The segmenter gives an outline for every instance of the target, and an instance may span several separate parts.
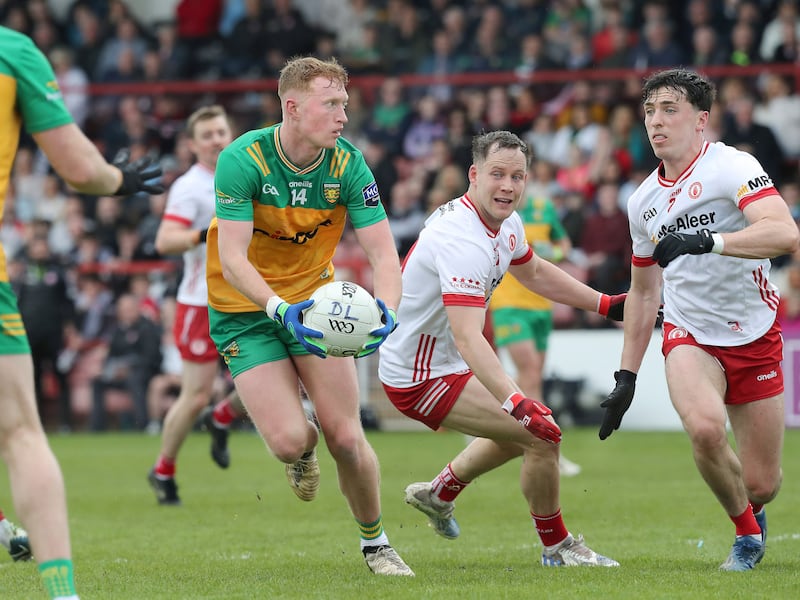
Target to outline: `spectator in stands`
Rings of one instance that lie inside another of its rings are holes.
[[[379,49],[388,74],[396,75],[416,72],[420,67],[424,58],[431,52],[431,39],[421,20],[421,12],[410,0],[390,0],[387,11],[388,21],[385,26],[380,29],[379,37],[380,41]]]
[[[76,3],[72,12],[72,26],[71,44],[75,51],[75,62],[88,76],[92,76],[96,73],[105,40],[100,20],[97,14],[84,4]]]
[[[786,43],[788,39],[795,39],[800,38],[800,13],[798,9],[797,0],[779,0],[774,16],[765,26],[761,35],[758,53],[761,61],[768,62],[775,60],[776,52],[782,44]]]
[[[69,393],[65,374],[56,369],[57,359],[64,347],[64,337],[67,326],[72,322],[74,310],[73,302],[68,293],[67,275],[63,267],[52,254],[46,237],[37,235],[30,240],[25,251],[24,266],[20,279],[15,286],[21,315],[27,334],[33,362],[35,389],[40,416],[43,420],[48,413],[47,405],[55,400],[59,413],[59,429],[69,431],[72,427]],[[48,374],[55,378],[56,384],[55,397],[51,397],[45,378]]]
[[[68,378],[72,412],[86,413],[91,403],[91,379],[100,373],[106,337],[113,323],[114,317],[114,300],[113,295],[100,277],[95,271],[78,272],[74,306],[74,325],[68,323],[65,329],[65,345],[57,360],[57,369]]]
[[[75,193],[71,193],[66,196],[63,220],[53,221],[48,239],[51,251],[62,260],[66,262],[77,246],[79,240],[89,225],[85,212],[83,199]]]
[[[115,73],[136,72],[140,67],[147,48],[147,40],[141,33],[137,24],[132,18],[124,17],[119,21],[113,34],[104,42],[92,77],[100,81],[114,80]]]
[[[22,147],[18,151],[14,161],[11,176],[15,193],[16,218],[25,224],[34,218],[36,203],[43,193],[45,175],[34,170],[34,151],[29,148]]]
[[[107,416],[105,392],[110,389],[122,390],[130,394],[133,410],[133,415],[126,415],[121,423],[122,428],[144,429],[147,424],[147,388],[151,379],[159,372],[161,361],[161,334],[160,327],[142,315],[139,305],[139,301],[133,294],[125,293],[116,302],[116,321],[111,328],[108,338],[108,351],[105,357],[101,374],[92,381],[93,397],[90,427],[92,431],[104,431],[107,426]]]
[[[760,58],[758,54],[756,30],[752,24],[741,20],[734,25],[730,35],[729,45],[729,54],[728,63],[740,66],[747,66],[761,62]]]
[[[794,64],[800,61],[800,40],[797,33],[796,27],[791,23],[782,23],[782,32],[781,43],[777,46],[773,55],[769,62]]]
[[[453,86],[446,80],[447,76],[463,72],[467,66],[465,57],[456,53],[452,40],[448,32],[443,29],[438,29],[432,34],[431,51],[421,59],[417,72],[421,75],[433,76],[437,79],[427,89],[425,93],[431,95],[441,102],[448,102],[453,98],[454,94]]]
[[[617,162],[619,162],[626,175],[634,166],[649,165],[655,166],[650,149],[647,134],[633,107],[629,104],[619,103],[611,109],[608,126],[611,146],[611,154]]]
[[[361,40],[361,44],[341,53],[342,64],[355,76],[380,75],[386,71],[385,58],[379,47],[381,42],[378,23],[370,22],[364,25]],[[278,67],[276,74],[280,71]]]
[[[760,82],[763,101],[754,108],[754,121],[760,124],[768,126],[774,133],[787,159],[794,160],[800,158],[800,95],[792,92],[789,82],[781,75],[776,73],[766,73]]]
[[[335,36],[338,51],[345,56],[365,48],[366,28],[374,26],[378,19],[378,11],[366,0],[351,0],[343,4],[343,10],[340,18],[337,22],[326,24]],[[396,18],[396,15],[387,14],[388,19]]]
[[[753,155],[761,164],[768,175],[777,183],[781,180],[784,160],[783,152],[772,130],[768,127],[757,123],[753,121],[754,105],[754,99],[749,96],[744,96],[728,105],[721,141]]]
[[[52,223],[63,220],[66,212],[66,197],[62,188],[63,182],[55,173],[44,175],[41,195],[36,200],[34,206],[34,218],[46,221]]]
[[[691,44],[689,51],[692,64],[698,67],[722,65],[728,63],[729,52],[721,41],[716,31],[710,26],[706,25],[702,25],[692,31]]]
[[[620,46],[627,48],[633,46],[636,41],[636,36],[633,32],[628,30],[623,9],[618,3],[601,3],[602,15],[602,24],[600,28],[595,30],[591,37],[592,59],[595,65],[602,64],[619,50]],[[622,40],[620,44],[617,38]]]
[[[233,78],[248,78],[258,76],[258,62],[257,58],[263,51],[266,34],[266,28],[264,4],[261,0],[243,0],[244,12],[234,24],[229,35],[225,36],[223,43],[225,51],[225,57],[221,67],[223,76]]]
[[[502,9],[493,3],[489,3],[482,10],[480,19],[476,29],[473,34],[466,56],[468,62],[467,71],[482,72],[503,71],[512,67],[512,52],[516,48],[510,47],[503,32],[504,28],[504,20]]]
[[[66,106],[79,127],[83,127],[90,110],[88,91],[89,80],[85,71],[74,63],[74,53],[71,48],[64,46],[57,46],[51,50],[48,57],[54,70]]]
[[[400,259],[402,260],[416,241],[427,216],[426,209],[422,201],[422,186],[417,178],[407,178],[396,182],[390,190],[389,207],[387,213],[390,227]]]
[[[402,151],[405,156],[415,161],[426,161],[432,151],[433,142],[446,136],[445,124],[440,114],[440,106],[434,97],[425,95],[417,101],[412,116],[403,136],[402,145]]]
[[[306,55],[313,51],[315,44],[315,31],[305,20],[301,12],[292,6],[291,0],[272,0],[270,9],[266,15],[266,33],[268,42],[271,47],[280,49],[283,57],[288,58],[299,55]]]
[[[611,183],[604,183],[597,189],[595,201],[595,211],[586,219],[580,241],[580,248],[586,256],[589,270],[588,277],[589,285],[603,292],[612,294],[621,293],[628,289],[631,254],[631,241],[627,216],[620,209],[618,202],[619,186]]]
[[[175,57],[177,61],[177,73],[180,78],[193,79],[218,66],[220,57],[218,52],[219,34],[219,25],[222,13],[223,0],[180,0],[175,8],[176,40]]]
[[[372,113],[366,128],[366,133],[372,137],[379,137],[385,142],[390,153],[397,153],[401,150],[403,138],[411,116],[412,110],[405,97],[401,80],[394,77],[387,77],[381,84],[378,90],[378,97],[373,107]]]
[[[641,69],[678,65],[683,63],[685,59],[682,49],[672,38],[673,27],[670,21],[662,19],[657,19],[644,23],[643,28],[643,36],[632,52],[631,64],[634,68]]]

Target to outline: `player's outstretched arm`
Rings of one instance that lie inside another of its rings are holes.
[[[96,147],[74,123],[71,123],[33,134],[33,138],[45,154],[54,170],[73,188],[82,193],[94,195],[127,195],[142,191],[149,193],[160,193],[165,190],[157,180],[161,174],[161,167],[147,160],[130,163],[122,159],[118,165],[108,163]]]
[[[534,255],[531,260],[519,265],[513,265],[509,268],[509,272],[530,290],[553,301],[591,312],[597,312],[607,318],[618,321],[622,321],[625,301],[625,294],[610,296],[597,291],[578,280],[560,268]]]

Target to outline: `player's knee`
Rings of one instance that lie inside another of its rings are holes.
[[[281,434],[274,436],[269,440],[268,445],[271,451],[278,460],[285,463],[292,463],[298,460],[307,450],[308,441],[304,431],[295,433],[289,432],[282,432]]]
[[[781,485],[782,479],[782,474],[779,470],[777,477],[771,478],[763,477],[763,473],[752,476],[746,473],[743,475],[744,485],[748,492],[748,496],[752,502],[759,504],[766,504],[773,500],[777,495]]]
[[[326,444],[333,458],[338,462],[352,462],[358,457],[364,438],[363,431],[358,427],[347,427],[338,427],[334,432],[325,431],[325,438]]]
[[[725,428],[711,419],[706,419],[700,418],[685,423],[685,427],[693,446],[697,452],[703,453],[716,450],[728,443]]]

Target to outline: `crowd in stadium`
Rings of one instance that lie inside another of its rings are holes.
[[[70,112],[109,160],[124,147],[135,157],[149,154],[159,158],[167,186],[194,162],[183,133],[184,119],[201,104],[224,103],[240,132],[280,120],[280,108],[274,90],[228,94],[215,91],[220,80],[273,80],[287,58],[297,55],[336,56],[352,77],[345,135],[362,150],[375,175],[402,256],[411,246],[431,209],[464,193],[473,134],[503,128],[519,134],[534,149],[528,193],[553,199],[573,247],[563,266],[609,295],[624,292],[629,284],[631,244],[626,213],[626,198],[656,165],[641,120],[640,78],[647,69],[678,65],[729,68],[715,80],[720,91],[705,138],[747,149],[761,162],[800,222],[800,93],[786,67],[800,62],[800,8],[795,0],[649,0],[524,0],[453,2],[445,0],[181,0],[172,20],[153,22],[136,15],[129,0],[76,0],[60,12],[45,0],[0,0],[0,24],[29,34],[52,62]],[[34,353],[42,413],[68,429],[77,414],[89,415],[93,393],[106,392],[105,377],[129,355],[138,354],[156,420],[181,367],[170,348],[173,299],[181,258],[158,256],[154,241],[167,195],[93,198],[72,193],[50,169],[30,137],[24,135],[14,167],[0,235]],[[774,262],[782,274],[783,316],[787,324],[800,319],[800,257],[782,257]],[[107,358],[104,351],[130,327],[141,331],[142,348],[117,348],[119,356]],[[558,327],[613,327],[572,311],[561,311],[555,320]],[[209,82],[206,94],[172,92],[170,81]],[[481,84],[482,73],[515,74],[513,84]],[[121,92],[92,90],[93,84],[141,84]],[[359,255],[346,236],[339,251],[342,261]],[[575,71],[567,81],[537,76],[555,71]],[[609,69],[609,79],[582,77],[590,69]],[[759,65],[765,68],[739,76],[734,69]]]

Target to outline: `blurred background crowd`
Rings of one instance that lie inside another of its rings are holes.
[[[800,8],[796,0],[471,0],[163,0],[156,18],[144,0],[0,0],[0,23],[29,35],[51,60],[68,107],[79,124],[110,160],[122,148],[159,158],[167,186],[193,163],[183,133],[184,119],[201,104],[224,104],[238,133],[280,121],[280,107],[275,91],[276,75],[288,57],[304,54],[338,58],[352,74],[345,136],[361,148],[375,174],[401,255],[409,249],[431,209],[465,192],[472,134],[483,130],[508,129],[521,135],[534,149],[527,196],[553,201],[572,245],[561,266],[606,293],[627,290],[631,255],[626,208],[628,194],[657,166],[643,127],[640,108],[641,79],[648,70],[680,65],[696,67],[712,77],[720,91],[705,137],[750,150],[772,177],[796,219],[800,220]],[[146,398],[152,419],[159,420],[179,382],[180,360],[172,346],[171,321],[181,257],[159,257],[153,242],[168,195],[84,198],[67,189],[25,134],[14,167],[0,235],[33,349],[41,414],[50,428],[105,428],[88,417],[98,401],[111,413],[119,404],[119,426],[124,427],[128,398]],[[775,259],[783,296],[781,315],[785,328],[800,324],[800,256]],[[336,257],[341,276],[368,283],[369,273],[352,235],[345,235]],[[579,313],[557,306],[555,327],[605,327]]]

